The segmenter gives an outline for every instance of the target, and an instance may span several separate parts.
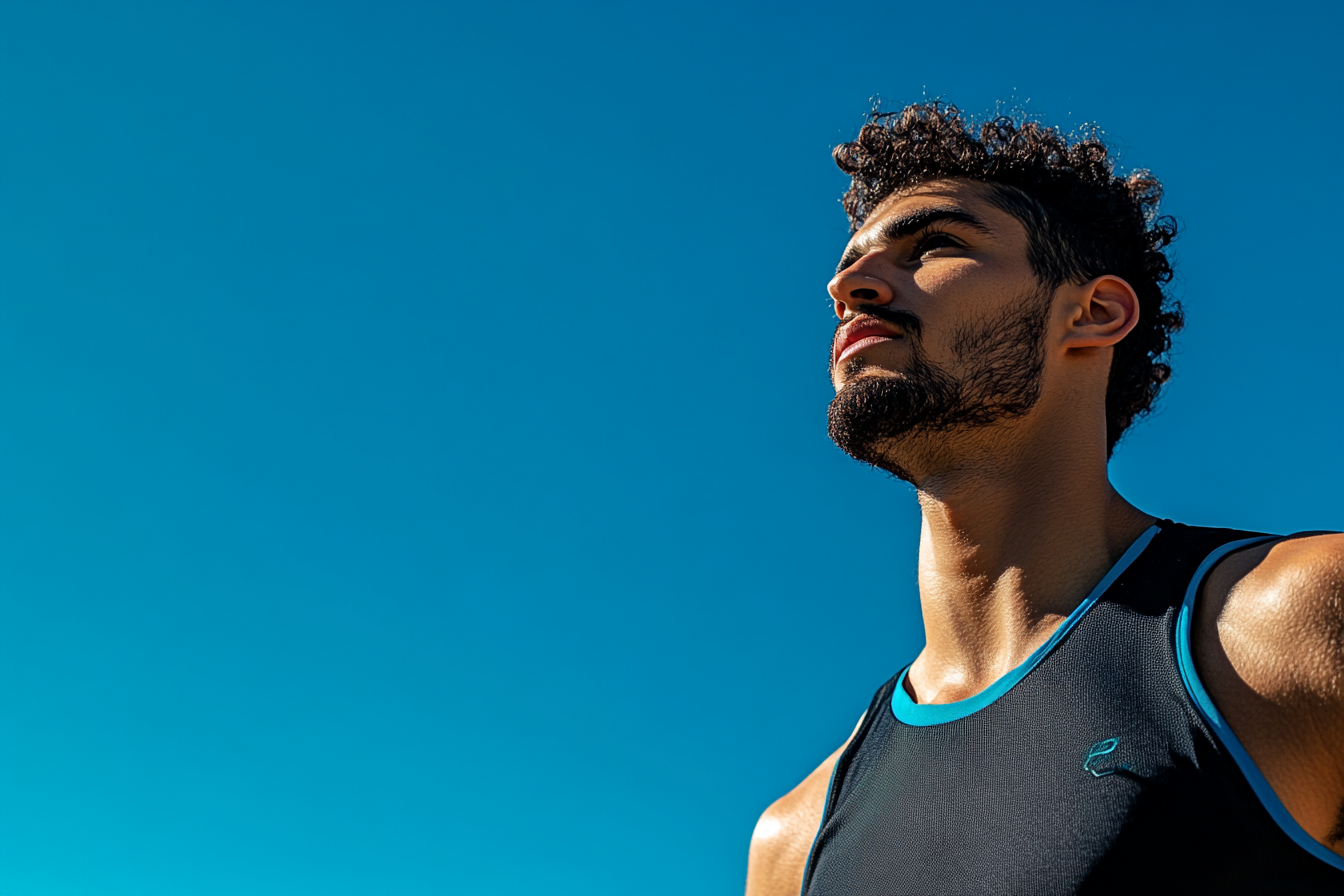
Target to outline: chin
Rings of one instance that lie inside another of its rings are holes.
[[[902,371],[861,364],[853,369],[843,369],[838,377],[832,376],[832,382],[837,393],[850,386],[865,381],[884,379],[902,379],[907,375]],[[847,367],[853,362],[847,362]]]
[[[930,435],[940,441],[964,406],[962,390],[956,380],[934,367],[916,364],[908,373],[868,366],[851,373],[847,369],[828,411],[828,429],[830,437],[840,448],[858,460],[886,470],[900,478],[912,481],[908,463],[901,462],[904,456],[920,454]]]

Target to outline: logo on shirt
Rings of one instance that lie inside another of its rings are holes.
[[[1119,738],[1108,738],[1091,745],[1083,764],[1083,769],[1098,778],[1113,774],[1118,770],[1130,768],[1126,763],[1114,763],[1114,755],[1118,747]]]

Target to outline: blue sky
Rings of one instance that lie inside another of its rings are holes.
[[[874,94],[893,105],[939,95],[979,114],[1005,100],[1066,129],[1099,122],[1128,167],[1150,167],[1167,182],[1166,210],[1182,222],[1177,290],[1190,316],[1163,409],[1120,446],[1112,475],[1130,499],[1161,517],[1274,531],[1344,527],[1339,376],[1339,4],[931,5],[737,4],[9,3],[0,6],[0,868],[3,894],[737,894],[754,817],[843,740],[872,693],[922,645],[913,579],[918,516],[910,489],[849,461],[825,439],[828,278],[847,235],[830,147],[853,136]],[[862,582],[845,563],[858,526],[867,532]]]

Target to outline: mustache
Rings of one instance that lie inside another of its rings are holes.
[[[920,339],[922,335],[922,321],[915,313],[902,309],[894,309],[883,306],[867,306],[861,311],[846,317],[837,324],[835,336],[837,338],[840,328],[859,317],[866,316],[876,318],[900,327],[905,334],[912,342]]]

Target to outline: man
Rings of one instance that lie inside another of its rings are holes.
[[[915,485],[923,513],[918,576],[927,646],[880,690],[850,738],[795,789],[767,809],[753,834],[747,896],[874,894],[1044,894],[1085,892],[1344,893],[1344,535],[1279,536],[1189,527],[1158,519],[1124,501],[1107,480],[1108,457],[1127,427],[1149,410],[1171,371],[1163,360],[1183,316],[1162,288],[1172,275],[1164,251],[1176,229],[1155,213],[1161,186],[1145,172],[1119,179],[1102,143],[1000,118],[971,134],[955,107],[932,103],[874,117],[834,158],[853,180],[844,202],[855,232],[829,288],[840,323],[833,341],[830,435],[842,449]],[[881,509],[863,506],[846,524],[847,538],[870,547],[883,541]]]

